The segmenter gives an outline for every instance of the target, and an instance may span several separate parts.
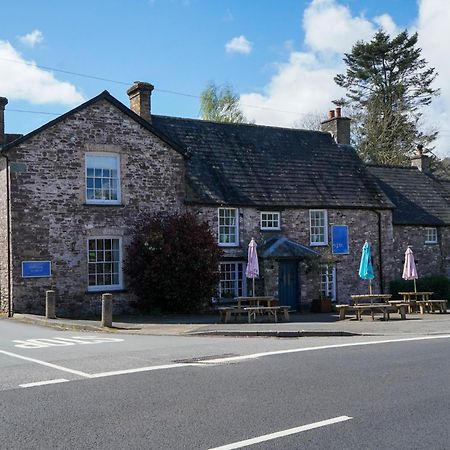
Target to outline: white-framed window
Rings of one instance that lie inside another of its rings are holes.
[[[262,211],[260,215],[260,229],[263,230],[280,230],[280,212],[270,212]]]
[[[428,227],[430,228],[425,228],[425,243],[430,244],[434,244],[438,242],[437,228],[433,227]]]
[[[85,172],[86,194],[86,203],[93,204],[120,204],[121,200],[120,183],[120,157],[118,154],[100,153],[87,153],[85,156]]]
[[[109,290],[117,290],[123,288],[122,262],[122,243],[120,237],[90,237],[87,242],[88,262],[88,291]]]
[[[321,298],[327,297],[332,299],[333,302],[336,301],[336,266],[332,264],[328,264],[320,266],[320,286]]]
[[[219,295],[222,298],[229,297],[246,296],[245,262],[222,262],[220,265],[220,272]]]
[[[219,246],[237,246],[239,245],[238,208],[218,208],[218,240]]]
[[[327,210],[321,210],[318,209],[309,211],[310,221],[310,245],[314,246],[327,245],[328,243],[328,227]]]

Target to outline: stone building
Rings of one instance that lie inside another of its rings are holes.
[[[0,234],[0,278],[1,310],[7,312],[43,312],[45,289],[57,291],[57,312],[61,315],[89,314],[98,311],[101,292],[113,292],[116,312],[133,310],[134,301],[123,274],[122,261],[132,232],[131,223],[141,212],[190,211],[208,221],[224,253],[217,296],[223,298],[250,293],[245,276],[247,245],[252,236],[257,240],[261,269],[256,292],[278,296],[282,304],[292,305],[295,309],[306,308],[313,298],[326,295],[344,303],[351,293],[365,292],[368,285],[357,276],[361,248],[366,239],[372,244],[375,273],[374,290],[384,290],[401,269],[403,247],[413,234],[437,227],[439,245],[425,245],[435,272],[448,271],[449,221],[447,216],[430,209],[430,200],[435,192],[444,212],[449,206],[447,197],[439,191],[447,186],[415,169],[401,169],[415,174],[430,190],[423,202],[410,198],[419,211],[423,209],[442,222],[424,221],[402,222],[402,217],[411,211],[388,188],[397,189],[395,168],[381,169],[364,165],[349,144],[350,122],[337,108],[323,124],[324,132],[239,124],[228,124],[153,115],[151,111],[152,84],[137,82],[129,89],[130,109],[105,92],[23,137],[5,134],[3,113],[7,100],[0,101]],[[410,236],[408,226],[415,227]]]

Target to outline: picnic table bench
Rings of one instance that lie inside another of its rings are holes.
[[[340,305],[336,305],[336,307],[339,312],[339,316],[340,320],[346,319],[346,314],[353,311],[356,315],[357,320],[362,320],[362,315],[364,311],[369,311],[373,320],[375,320],[375,312],[382,312],[384,320],[390,320],[390,313],[394,312],[398,312],[402,320],[406,319],[406,314],[408,306],[406,303],[400,303],[395,301],[390,304],[386,303],[372,303],[352,305],[348,305],[342,304]]]
[[[279,313],[284,320],[289,321],[289,312],[292,312],[289,306],[253,306],[245,307],[233,306],[231,307],[221,307],[217,308],[220,316],[220,320],[224,323],[228,323],[233,315],[237,320],[237,317],[246,314],[250,324],[252,320],[256,321],[257,316],[262,316],[266,315],[270,318],[273,318],[274,322],[278,322]]]
[[[446,313],[447,311],[447,301],[445,300],[434,300],[427,299],[429,300],[417,300],[416,302],[420,309],[420,314],[424,314],[427,312],[433,312],[438,311],[441,313]]]

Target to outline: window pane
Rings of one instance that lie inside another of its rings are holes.
[[[120,243],[119,239],[100,239],[90,239],[88,243],[88,286],[118,286],[120,282],[120,274],[121,270],[120,253],[119,249]],[[117,250],[112,250],[113,248]]]
[[[114,156],[88,155],[86,157],[86,194],[87,200],[114,201],[118,200],[118,188],[119,184],[118,175],[118,170],[119,158]],[[91,192],[90,189],[96,189]]]

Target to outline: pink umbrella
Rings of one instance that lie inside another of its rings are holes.
[[[415,292],[417,292],[416,283],[416,279],[418,279],[418,275],[416,267],[413,253],[410,246],[409,245],[405,253],[405,260],[402,278],[406,280],[414,280],[414,288]]]
[[[248,260],[246,270],[246,277],[253,279],[253,296],[255,296],[255,278],[259,277],[259,268],[257,252],[257,245],[253,237],[252,238],[248,246]]]

